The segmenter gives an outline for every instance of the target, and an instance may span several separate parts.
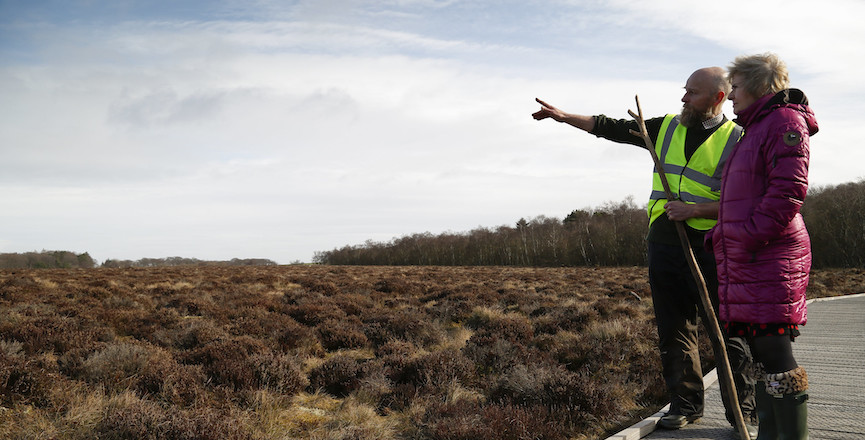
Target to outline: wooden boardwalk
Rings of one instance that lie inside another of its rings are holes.
[[[842,440],[865,439],[865,294],[817,299],[808,303],[808,323],[800,329],[802,333],[793,345],[796,361],[808,371],[810,389],[809,410],[809,430],[810,440]],[[655,440],[680,439],[705,440],[739,440],[738,436],[724,417],[716,372],[712,371],[704,379],[706,398],[704,417],[697,422],[678,430],[655,429],[655,424],[667,408],[663,409],[651,417],[608,438],[608,440],[637,440],[641,438]]]

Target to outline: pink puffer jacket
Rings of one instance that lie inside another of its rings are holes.
[[[719,222],[705,237],[716,256],[719,286],[720,320],[726,322],[804,324],[807,319],[805,295],[811,263],[810,239],[800,212],[808,187],[809,138],[818,131],[817,122],[804,94],[795,88],[759,99],[739,114],[736,122],[744,127],[745,133],[726,163],[722,179]]]

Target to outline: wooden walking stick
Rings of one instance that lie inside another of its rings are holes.
[[[750,440],[746,425],[741,411],[723,335],[721,330],[711,302],[705,280],[698,265],[687,235],[683,221],[674,221],[684,251],[691,271],[697,283],[702,303],[708,319],[709,336],[712,341],[717,364],[720,372],[721,384],[726,390],[737,430],[742,440]],[[631,133],[642,138],[653,159],[668,201],[676,199],[669,186],[663,166],[655,150],[654,144],[648,134],[640,105],[638,96],[635,96],[638,114],[634,114],[631,110],[627,111],[639,125],[640,131],[629,130]]]

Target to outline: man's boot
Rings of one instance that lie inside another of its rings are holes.
[[[807,424],[807,417],[808,383],[806,371],[801,366],[787,372],[767,374],[766,392],[771,400],[777,435],[777,440],[805,440],[809,439]],[[763,420],[760,419],[760,434],[763,432]]]
[[[756,374],[754,361],[745,338],[731,337],[726,340],[728,356],[740,407],[750,439],[756,439],[758,431],[757,415],[755,408],[755,381],[765,381],[765,373]],[[735,430],[738,430],[725,387],[720,387],[721,395],[725,408],[725,416]]]
[[[699,353],[695,342],[692,348],[684,351],[678,350],[662,351],[661,356],[664,369],[665,381],[671,397],[670,411],[658,421],[657,426],[663,429],[679,429],[688,424],[696,422],[702,417],[704,408],[704,394],[702,374],[700,370]]]

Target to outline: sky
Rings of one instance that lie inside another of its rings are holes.
[[[98,262],[176,256],[206,260],[265,258],[281,264],[311,262],[315,253],[367,242],[385,242],[416,233],[464,233],[477,228],[494,228],[541,216],[563,218],[576,209],[591,209],[630,198],[641,207],[650,191],[652,159],[644,149],[606,141],[552,120],[535,121],[536,97],[570,112],[630,119],[637,95],[646,118],[680,111],[685,80],[697,67],[726,66],[737,56],[774,51],[788,64],[792,86],[806,92],[821,128],[811,141],[810,185],[824,188],[865,178],[865,149],[850,143],[862,136],[854,105],[865,101],[863,42],[865,3],[857,0],[779,0],[722,2],[593,0],[297,0],[0,0],[0,253],[57,250],[88,253]]]

